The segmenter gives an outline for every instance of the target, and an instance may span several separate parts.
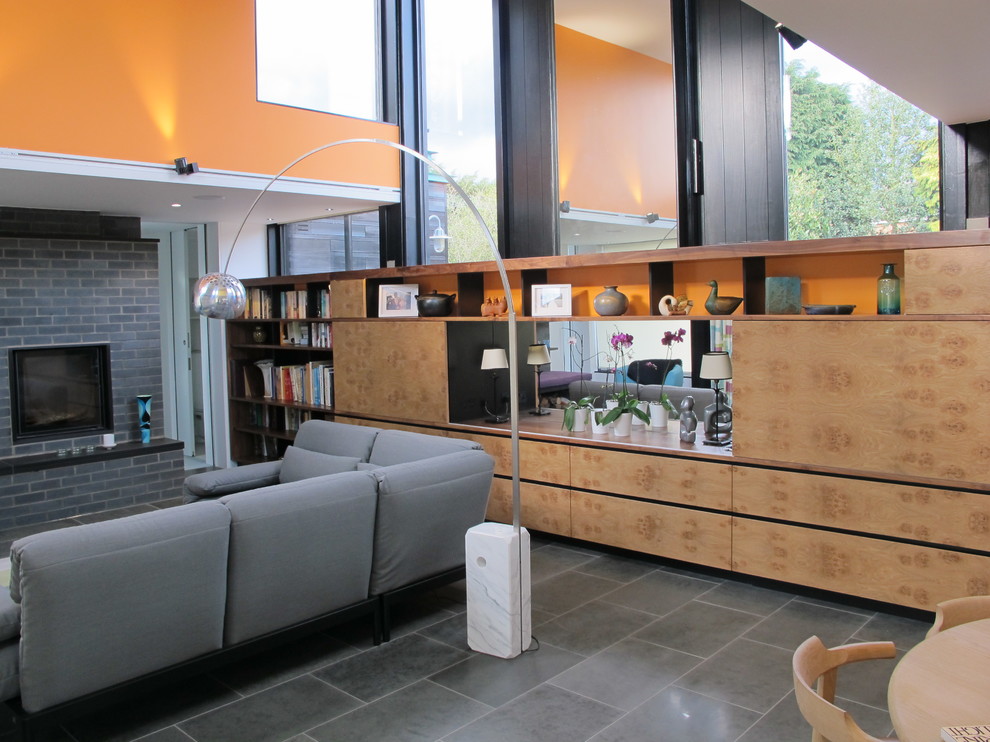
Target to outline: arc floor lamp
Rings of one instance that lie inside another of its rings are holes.
[[[468,195],[447,171],[426,155],[396,142],[374,138],[356,138],[335,141],[320,146],[298,157],[273,176],[252,202],[233,238],[222,271],[208,274],[199,279],[194,290],[194,310],[205,317],[223,320],[235,318],[243,312],[246,302],[246,292],[241,281],[227,272],[234,248],[253,210],[272,185],[294,166],[311,156],[336,146],[359,144],[386,146],[411,156],[436,170],[464,201],[480,226],[496,263],[507,303],[512,479],[512,525],[485,523],[470,529],[466,537],[466,550],[468,613],[468,642],[472,649],[504,658],[514,657],[527,650],[531,641],[530,564],[529,534],[520,524],[521,516],[519,453],[519,387],[517,354],[517,320],[508,276],[496,243],[481,213]]]

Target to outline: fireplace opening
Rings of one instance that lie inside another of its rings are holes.
[[[110,379],[110,357],[108,345],[72,345],[47,347],[13,348],[9,350],[9,369],[11,393],[12,441],[16,443],[113,432],[112,397]]]

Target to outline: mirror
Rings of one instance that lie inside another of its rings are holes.
[[[676,247],[676,158],[674,113],[674,97],[669,0],[615,0],[607,4],[588,0],[554,0],[556,59],[556,86],[561,254]]]
[[[540,377],[541,396],[552,398],[562,396],[570,399],[597,394],[604,384],[611,385],[613,381],[612,367],[621,366],[614,376],[615,387],[620,391],[624,379],[629,392],[642,394],[641,399],[659,398],[660,388],[660,370],[670,365],[662,381],[665,387],[691,386],[691,321],[624,321],[620,318],[605,320],[542,322],[534,323],[535,342],[546,342],[550,350],[551,361]],[[632,346],[625,354],[625,367],[634,366],[633,371],[626,374],[609,342],[613,333],[626,333],[632,336]],[[681,329],[685,330],[682,341],[671,343],[670,359],[681,363],[667,364],[668,350],[661,342],[665,332],[677,333]],[[645,390],[637,384],[637,379],[651,389]],[[656,368],[641,365],[651,361]]]

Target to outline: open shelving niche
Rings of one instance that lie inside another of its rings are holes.
[[[305,275],[244,280],[249,300],[244,316],[227,322],[227,335],[231,458],[239,464],[278,459],[293,439],[300,423],[310,418],[327,419],[333,412],[333,341],[329,291],[330,274]],[[257,327],[265,337],[260,342],[254,338]]]

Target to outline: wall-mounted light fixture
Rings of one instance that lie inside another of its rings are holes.
[[[198,163],[194,162],[188,162],[186,157],[174,158],[174,168],[179,175],[190,175],[199,171]]]
[[[571,206],[570,200],[565,200],[560,203],[559,209],[561,213],[569,213]]]
[[[786,27],[781,23],[777,23],[775,27],[780,36],[790,45],[793,50],[796,50],[804,44],[808,40],[799,34]]]
[[[433,248],[435,252],[442,253],[444,250],[444,242],[451,238],[444,230],[440,217],[435,214],[431,214],[428,221],[432,224],[436,219],[436,227],[428,238],[433,241]]]
[[[645,216],[647,223],[653,223],[659,220],[659,215],[654,212],[649,212]]]

